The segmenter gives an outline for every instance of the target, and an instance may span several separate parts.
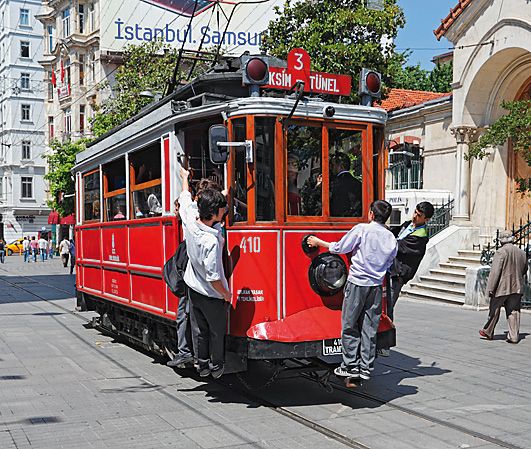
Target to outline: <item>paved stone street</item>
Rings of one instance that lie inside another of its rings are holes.
[[[43,263],[23,264],[19,256],[10,256],[0,268],[0,448],[215,448],[339,448],[345,445],[287,417],[249,400],[221,384],[181,376],[144,353],[114,341],[85,325],[91,313],[73,314],[74,279],[57,259]],[[531,325],[530,314],[522,315],[522,342],[517,345],[505,344],[506,323],[501,320],[495,341],[481,341],[476,334],[486,317],[486,312],[477,312],[444,305],[402,301],[397,307],[398,345],[389,358],[378,359],[374,380],[350,392],[337,391],[331,394],[312,382],[300,378],[281,381],[257,394],[310,420],[371,448],[529,448],[531,439]]]

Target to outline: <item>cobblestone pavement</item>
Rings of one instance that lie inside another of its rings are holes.
[[[256,403],[219,384],[179,375],[147,355],[86,327],[80,317],[90,319],[91,313],[73,315],[74,280],[57,260],[26,264],[17,256],[10,256],[0,268],[0,448],[222,448],[326,448],[345,447],[341,443]],[[403,301],[397,306],[398,345],[389,358],[378,359],[373,380],[350,393],[341,392],[327,393],[314,383],[300,378],[280,381],[260,393],[270,401],[372,448],[531,448],[531,356],[530,315],[522,315],[523,340],[517,345],[505,344],[506,323],[501,321],[495,341],[481,341],[476,334],[487,314],[443,305]]]

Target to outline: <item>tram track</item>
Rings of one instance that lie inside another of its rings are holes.
[[[288,407],[278,405],[244,388],[235,386],[222,378],[213,382],[235,392],[250,401],[266,407],[275,412],[326,436],[331,439],[348,447],[359,449],[371,449],[370,447],[356,440],[338,432],[311,419],[298,412],[292,410]],[[346,387],[333,381],[329,383],[334,390],[350,396],[358,397],[409,415],[436,425],[444,427],[497,446],[509,449],[525,449],[525,448],[447,421],[407,407],[397,405],[373,395]],[[51,299],[44,298],[33,291],[16,282],[12,282],[4,278],[2,280],[13,287],[21,290],[51,305],[60,310],[77,318],[86,323],[92,324],[92,320],[75,311],[56,303]],[[30,279],[32,284],[36,283],[72,296],[72,292],[25,275],[18,274],[17,277]],[[121,338],[121,335],[101,326],[93,326],[95,329],[104,333]],[[304,374],[300,374],[301,378],[318,384],[316,379]],[[401,369],[392,365],[385,364],[389,367]],[[10,274],[8,271],[0,268],[0,270]]]

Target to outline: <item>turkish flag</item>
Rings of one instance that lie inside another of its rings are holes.
[[[65,75],[65,71],[63,62],[61,59],[60,75],[62,84],[64,81]]]
[[[56,78],[55,71],[52,71],[51,78],[51,83],[53,87],[56,87],[57,81],[56,83]]]

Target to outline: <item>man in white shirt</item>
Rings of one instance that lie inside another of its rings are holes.
[[[371,368],[375,359],[377,330],[382,310],[382,282],[397,253],[397,245],[395,237],[384,225],[393,210],[387,201],[377,200],[370,205],[369,223],[356,225],[338,242],[329,243],[314,236],[308,238],[308,245],[326,247],[331,253],[340,254],[352,253],[351,263],[347,283],[344,290],[344,298],[342,308],[342,340],[343,362],[334,372],[338,376],[358,379],[369,380]]]
[[[47,254],[48,244],[47,240],[42,237],[42,234],[38,241],[38,242],[39,251],[41,256],[41,260],[43,263],[46,259],[47,261]]]
[[[183,190],[179,198],[179,211],[182,221],[189,260],[184,276],[184,281],[188,287],[191,304],[192,337],[199,368],[199,376],[205,377],[211,374],[215,378],[221,377],[224,370],[224,342],[227,323],[227,315],[226,302],[230,303],[232,295],[229,290],[222,263],[222,252],[224,241],[220,223],[226,211],[227,203],[225,197],[217,190],[209,188],[202,190],[198,196],[196,206],[189,191],[188,178],[189,172],[181,168],[181,176],[183,180]]]
[[[24,237],[23,242],[23,248],[24,258],[24,262],[30,262],[30,243],[28,238],[26,237]]]
[[[65,237],[61,242],[59,246],[59,250],[61,257],[61,259],[65,268],[68,266],[68,262],[70,253],[70,243]]]

